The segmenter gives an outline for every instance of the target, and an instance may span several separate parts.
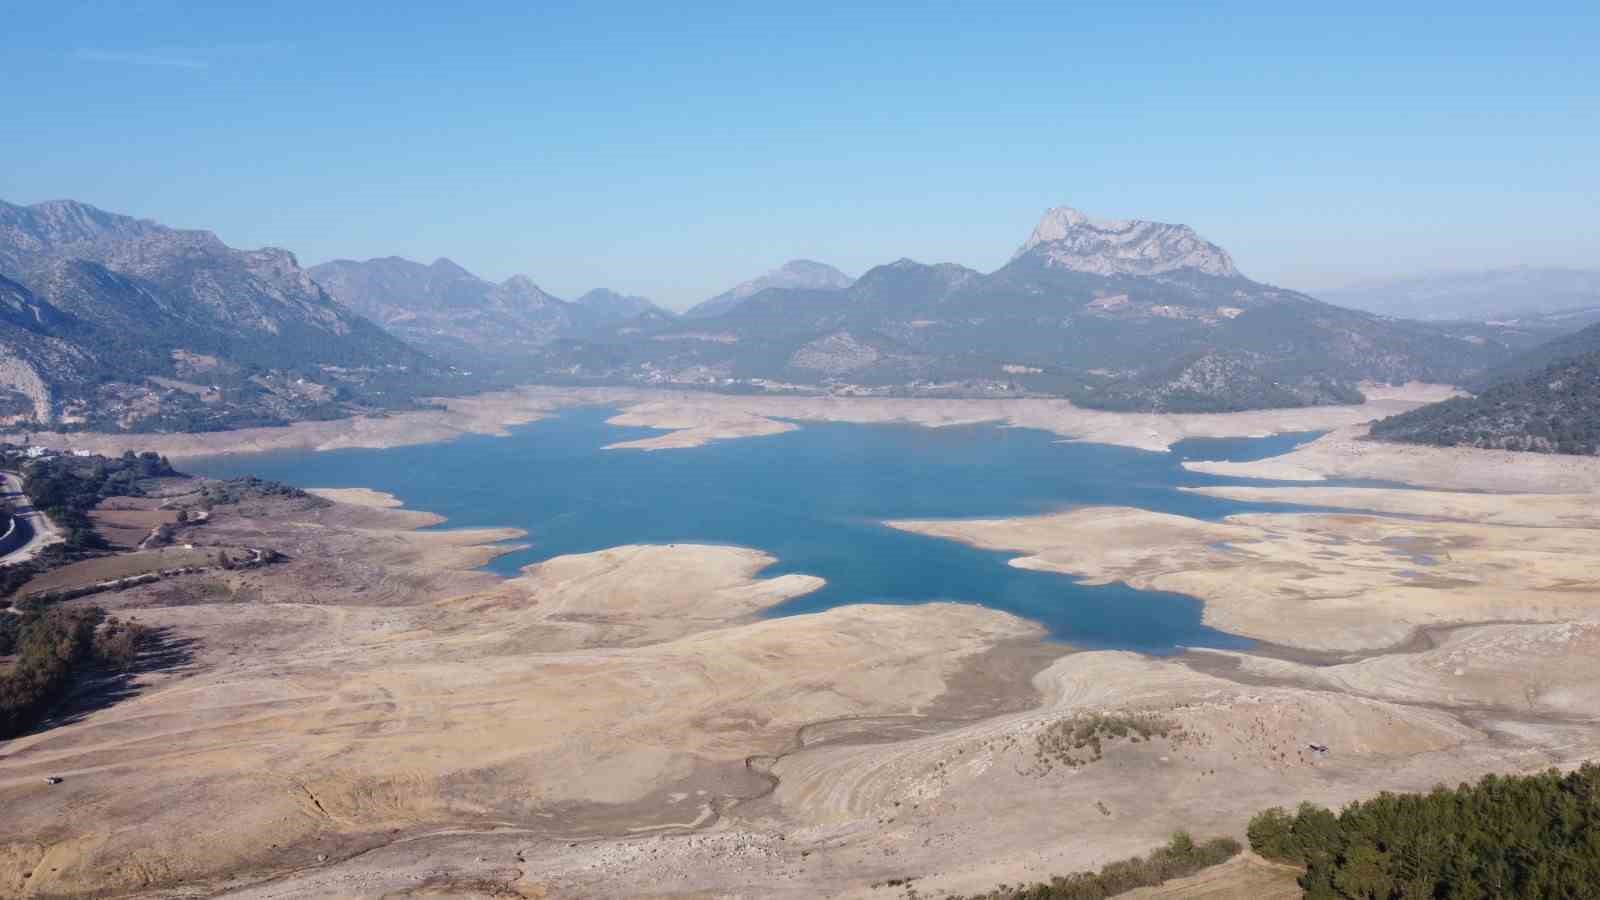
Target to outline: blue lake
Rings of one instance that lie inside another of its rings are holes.
[[[1169,654],[1185,646],[1242,648],[1250,642],[1201,625],[1199,602],[1186,596],[1134,590],[1123,585],[1083,586],[1066,576],[1020,570],[1005,564],[1012,556],[888,529],[884,519],[1014,516],[1088,505],[1130,506],[1208,519],[1265,507],[1186,494],[1177,488],[1241,482],[1187,472],[1179,464],[1186,459],[1257,459],[1285,452],[1314,435],[1294,434],[1261,439],[1186,441],[1165,454],[1094,444],[1064,443],[1050,433],[985,425],[936,429],[894,425],[806,424],[795,432],[671,451],[600,450],[607,444],[660,432],[607,425],[610,410],[583,407],[514,430],[510,437],[471,436],[448,442],[390,449],[268,453],[188,461],[185,470],[215,477],[254,475],[307,487],[366,487],[393,493],[409,506],[448,516],[447,527],[508,526],[524,529],[533,548],[499,557],[489,568],[507,575],[542,559],[630,543],[723,543],[758,548],[778,558],[765,575],[799,572],[826,578],[827,587],[776,608],[773,615],[804,613],[861,601],[911,604],[935,600],[975,602],[1041,622],[1054,637],[1080,647]]]

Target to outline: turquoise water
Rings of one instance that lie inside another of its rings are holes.
[[[515,429],[509,438],[471,436],[449,442],[381,450],[270,453],[190,461],[184,469],[218,478],[250,474],[307,487],[366,487],[393,493],[409,506],[448,516],[448,527],[509,526],[526,529],[533,548],[496,559],[489,567],[506,575],[539,560],[629,543],[723,543],[759,548],[779,560],[765,574],[800,572],[824,577],[827,587],[778,607],[773,615],[804,613],[860,601],[912,604],[933,600],[976,602],[1042,622],[1057,639],[1085,648],[1116,648],[1166,655],[1184,646],[1243,648],[1250,642],[1201,625],[1199,601],[1179,595],[1134,590],[1123,585],[1082,586],[1065,576],[1020,570],[1005,564],[1011,556],[893,530],[878,524],[884,519],[1013,516],[1087,505],[1131,506],[1209,519],[1262,507],[1181,493],[1178,487],[1239,482],[1184,471],[1183,459],[1257,459],[1285,452],[1312,435],[1184,442],[1165,455],[1103,445],[1062,443],[1050,433],[985,425],[936,429],[893,425],[810,424],[785,434],[662,452],[599,449],[607,444],[659,433],[605,424],[612,411],[587,407]]]

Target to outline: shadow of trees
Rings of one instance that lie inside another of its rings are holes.
[[[78,722],[91,714],[138,695],[142,691],[141,676],[162,673],[180,674],[193,670],[198,641],[194,638],[180,636],[170,627],[149,628],[134,661],[125,668],[116,669],[101,665],[86,665],[80,672],[72,689],[38,724],[26,733],[34,734]]]

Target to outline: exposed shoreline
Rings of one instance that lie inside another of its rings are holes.
[[[1237,514],[1213,522],[1125,507],[1088,507],[1057,514],[996,519],[896,521],[889,526],[987,549],[1018,552],[1009,564],[1020,568],[1057,572],[1095,583],[1122,581],[1136,588],[1182,593],[1204,602],[1203,622],[1230,633],[1304,650],[1347,653],[1396,645],[1421,627],[1470,622],[1565,620],[1600,615],[1600,559],[1588,552],[1600,526],[1591,494],[1508,495],[1443,493],[1372,488],[1222,487],[1196,489],[1198,493],[1256,502],[1344,507],[1349,513],[1270,512]]]
[[[791,421],[912,424],[933,427],[986,423],[1045,430],[1066,439],[1161,451],[1178,441],[1194,437],[1254,437],[1287,432],[1330,430],[1358,424],[1450,396],[1453,390],[1445,386],[1414,384],[1399,386],[1366,385],[1366,404],[1224,413],[1156,414],[1103,412],[1076,407],[1066,400],[1042,399],[990,400],[729,395],[677,390],[527,387],[463,398],[439,399],[440,409],[200,434],[37,433],[35,443],[61,449],[83,449],[116,455],[126,449],[151,450],[173,458],[288,450],[379,449],[448,440],[468,434],[504,435],[507,428],[534,422],[567,408],[582,406],[617,407],[613,424],[663,429],[666,434],[612,445],[618,448],[661,450],[701,446],[708,442],[777,434],[797,428]]]

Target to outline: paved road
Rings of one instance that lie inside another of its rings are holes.
[[[30,560],[45,546],[60,539],[59,530],[42,512],[35,511],[22,492],[20,476],[10,472],[0,472],[0,497],[9,501],[13,504],[19,519],[19,527],[27,529],[30,533],[25,543],[15,551],[0,558],[0,566]]]

